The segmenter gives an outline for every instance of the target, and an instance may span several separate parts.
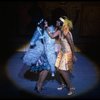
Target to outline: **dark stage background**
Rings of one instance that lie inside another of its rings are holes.
[[[19,48],[24,44],[28,42],[31,38],[33,34],[37,22],[42,18],[44,18],[48,20],[53,24],[58,17],[62,15],[66,15],[71,19],[72,19],[74,25],[73,34],[75,45],[86,55],[100,67],[100,26],[100,2],[82,2],[64,1],[59,2],[57,1],[53,2],[45,1],[32,2],[14,1],[15,2],[11,1],[7,2],[0,1],[0,48],[0,98],[31,98],[31,95],[22,91],[20,91],[14,87],[5,74],[5,65],[7,60],[11,55],[15,53],[18,48]],[[100,98],[99,93],[100,95],[100,87],[98,84],[98,87],[94,90],[90,92],[92,93],[87,94],[79,98]]]

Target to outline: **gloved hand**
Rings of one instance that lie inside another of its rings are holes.
[[[73,62],[74,64],[77,60],[76,56],[74,54],[73,58]]]

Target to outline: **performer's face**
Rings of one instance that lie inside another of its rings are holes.
[[[66,36],[69,31],[69,29],[68,25],[64,25],[63,28],[64,35]]]
[[[57,20],[56,22],[56,26],[60,26],[60,21]]]

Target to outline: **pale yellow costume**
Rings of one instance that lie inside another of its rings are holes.
[[[62,36],[60,40],[61,49],[60,50],[57,57],[55,65],[57,69],[63,70],[67,71],[65,70],[72,70],[72,52],[69,44],[68,43],[67,39]],[[71,35],[71,34],[70,33],[70,35]]]

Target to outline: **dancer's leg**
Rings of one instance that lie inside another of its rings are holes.
[[[59,78],[60,76],[60,83],[61,81],[59,88],[58,86],[57,90],[61,90],[66,87],[65,81],[64,80],[61,74],[60,74]]]
[[[46,70],[42,70],[44,71],[40,72],[38,81],[37,82],[37,91],[40,92],[42,88],[44,82],[48,74],[48,71]]]
[[[69,92],[68,93],[67,95],[72,95],[74,90],[76,89],[73,87],[71,82],[70,81],[69,77],[68,72],[63,70],[59,70],[60,73],[64,79],[64,80],[66,83],[68,87]]]

